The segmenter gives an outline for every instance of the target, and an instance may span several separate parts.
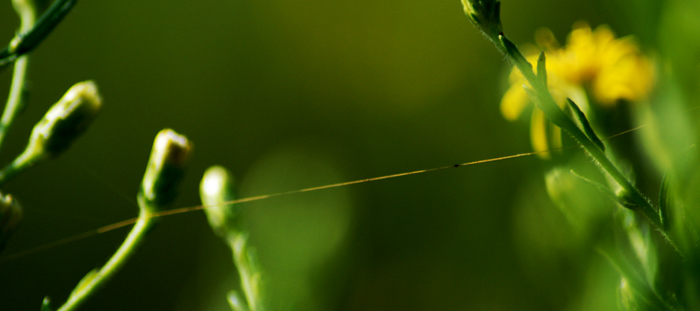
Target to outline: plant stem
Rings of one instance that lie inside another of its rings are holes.
[[[6,182],[14,177],[18,174],[27,169],[33,166],[39,159],[36,155],[25,150],[25,151],[12,162],[0,171],[0,187]]]
[[[24,55],[18,59],[15,64],[10,93],[3,113],[0,119],[0,147],[4,139],[9,128],[12,124],[16,116],[23,104],[23,96],[26,79],[26,73],[28,65],[28,56]]]
[[[238,232],[234,233],[232,231],[227,239],[233,255],[233,261],[240,275],[241,285],[247,301],[249,310],[254,311],[260,311],[265,310],[261,296],[262,294],[259,288],[259,277],[258,264],[254,256],[251,256],[246,234]]]
[[[512,42],[500,33],[499,40],[502,45],[499,50],[505,49],[506,54],[520,71],[532,87],[531,95],[537,107],[543,111],[549,120],[570,134],[588,153],[599,165],[601,169],[609,175],[622,189],[628,197],[624,200],[625,206],[643,214],[676,250],[683,255],[669,235],[664,231],[661,218],[649,199],[645,197],[639,189],[623,175],[606,155],[604,151],[589,137],[561,110],[552,97],[544,79],[538,79],[533,70],[531,65]]]
[[[23,105],[23,97],[26,81],[26,76],[29,60],[27,54],[18,58],[15,64],[10,91],[6,105],[0,121],[0,147],[8,130]],[[20,23],[19,33],[24,33],[30,30],[33,26],[36,20],[36,9],[31,0],[14,0],[13,4],[20,18]]]
[[[59,308],[58,311],[67,311],[76,309],[102,284],[109,280],[126,262],[136,249],[142,242],[144,237],[156,222],[152,215],[149,211],[154,209],[146,205],[145,200],[139,195],[140,214],[137,221],[128,236],[120,247],[103,267],[94,273],[88,274],[74,290],[64,305]]]
[[[14,61],[18,58],[36,48],[61,21],[70,11],[75,4],[77,0],[56,0],[53,3],[36,22],[32,21],[28,28],[17,35],[4,50],[0,51],[0,69],[4,66]],[[15,0],[14,5],[25,6],[34,5],[28,0]]]

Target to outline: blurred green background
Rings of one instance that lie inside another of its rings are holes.
[[[510,124],[501,117],[498,107],[508,69],[501,55],[469,23],[458,0],[255,1],[241,0],[209,1],[145,1],[80,1],[54,33],[31,55],[29,102],[3,148],[0,158],[5,164],[23,149],[34,122],[75,82],[94,78],[102,91],[105,107],[95,124],[67,153],[14,179],[3,191],[14,194],[24,206],[26,218],[3,254],[10,254],[136,216],[134,200],[156,132],[169,126],[195,142],[195,154],[175,207],[198,205],[198,180],[209,165],[225,165],[237,176],[241,196],[252,196],[514,154],[530,151],[526,124]],[[581,275],[553,259],[541,262],[527,255],[530,249],[521,245],[523,239],[554,239],[546,235],[521,236],[518,201],[541,202],[543,208],[552,208],[547,199],[539,159],[527,157],[244,204],[252,241],[267,272],[273,305],[286,310],[562,310],[578,297]],[[212,233],[200,211],[165,218],[124,269],[84,306],[84,310],[227,310],[224,293],[239,286],[228,250]],[[0,263],[0,310],[38,310],[44,295],[50,295],[58,306],[87,271],[104,264],[128,231],[121,229]],[[502,3],[503,25],[515,43],[532,42],[535,29],[548,26],[562,42],[576,20],[586,20],[593,26],[608,23],[619,36],[635,33],[644,46],[654,46],[662,5],[644,1],[597,1],[512,0]],[[2,1],[0,35],[8,42],[18,23],[9,1]],[[6,96],[11,70],[0,73],[1,95]]]

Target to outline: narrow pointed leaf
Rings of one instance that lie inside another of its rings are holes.
[[[539,56],[538,60],[537,69],[537,74],[538,78],[542,84],[542,85],[547,86],[547,78],[546,63],[546,59],[544,51],[542,51]]]
[[[664,231],[667,231],[670,227],[670,219],[668,210],[671,203],[670,197],[668,194],[669,190],[668,181],[668,172],[666,172],[663,177],[660,190],[659,197],[659,214]]]
[[[600,150],[605,151],[605,146],[595,133],[585,115],[575,103],[571,99],[567,98],[567,101],[573,112],[576,117],[583,128],[583,130],[586,135]]]

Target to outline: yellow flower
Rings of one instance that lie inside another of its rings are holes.
[[[647,96],[652,87],[654,78],[653,65],[650,59],[642,55],[633,39],[629,37],[616,39],[611,30],[606,26],[600,26],[593,30],[585,23],[581,22],[575,24],[567,40],[566,46],[560,47],[552,33],[546,29],[538,31],[536,38],[538,45],[544,50],[547,57],[546,67],[548,75],[548,85],[554,99],[563,108],[566,104],[566,97],[571,98],[586,113],[589,109],[589,103],[584,87],[588,87],[596,103],[604,107],[611,107],[622,100],[629,101],[637,101]],[[507,120],[517,120],[530,104],[530,100],[523,87],[528,87],[526,80],[517,69],[513,69],[510,78],[511,87],[506,91],[501,102],[501,112]],[[560,130],[547,122],[541,110],[535,109],[532,116],[531,131],[532,146],[535,151],[543,151],[560,146]],[[525,54],[529,62],[536,68],[538,50],[533,48],[526,49]],[[542,158],[549,158],[549,153],[541,153]]]

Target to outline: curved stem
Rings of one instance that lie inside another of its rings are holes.
[[[17,35],[4,50],[0,51],[0,68],[8,64],[37,47],[60,22],[65,17],[75,4],[77,0],[56,0],[39,19],[36,23],[32,22],[28,27]],[[15,0],[15,4],[26,5],[30,0]]]
[[[20,173],[30,168],[36,163],[42,159],[36,156],[36,154],[26,151],[21,154],[15,160],[0,171],[0,186],[1,186],[8,181],[13,178]]]
[[[10,91],[6,105],[0,121],[0,146],[2,145],[8,129],[12,124],[16,116],[23,106],[23,100],[26,80],[26,76],[29,60],[27,54],[18,58],[15,64]],[[15,0],[13,3],[20,18],[21,23],[19,33],[24,33],[30,30],[33,26],[36,20],[36,9],[31,0]]]
[[[126,262],[133,254],[135,250],[142,242],[144,237],[156,222],[149,210],[153,209],[147,206],[144,200],[139,196],[140,213],[137,221],[129,234],[123,243],[103,267],[97,271],[89,273],[78,285],[73,291],[64,305],[59,308],[58,311],[67,311],[76,309],[101,285],[110,279]]]
[[[28,65],[28,56],[24,55],[18,59],[15,64],[11,87],[7,102],[4,111],[0,120],[0,147],[2,144],[7,132],[14,120],[23,105],[23,96],[26,79],[26,73]]]

